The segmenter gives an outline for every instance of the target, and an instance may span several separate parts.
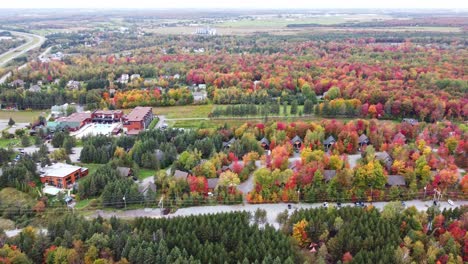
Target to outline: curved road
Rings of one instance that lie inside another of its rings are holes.
[[[11,49],[8,51],[0,55],[0,66],[4,66],[6,64],[10,61],[26,53],[31,50],[39,47],[43,44],[46,39],[45,37],[38,35],[27,33],[22,32],[10,31],[13,35],[20,36],[26,39],[27,41],[26,43],[18,47]]]

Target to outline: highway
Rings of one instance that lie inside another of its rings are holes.
[[[41,36],[27,33],[11,31],[10,32],[15,35],[21,35],[26,38],[28,42],[20,46],[10,50],[0,55],[0,67],[5,65],[11,60],[20,56],[33,49],[40,47],[45,40],[45,38]],[[2,84],[11,76],[12,72],[11,71],[0,77],[0,84]],[[43,53],[38,56],[40,58],[45,56],[50,51],[51,47],[50,47],[43,52]],[[26,67],[28,63],[26,63],[16,68],[19,70]]]
[[[0,55],[0,67],[5,65],[12,60],[26,53],[31,50],[39,47],[45,42],[46,38],[42,36],[28,33],[12,31],[10,31],[13,35],[20,36],[26,39],[26,43],[22,45],[12,49]]]

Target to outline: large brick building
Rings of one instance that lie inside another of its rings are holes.
[[[136,134],[141,131],[147,128],[150,124],[153,119],[152,107],[136,107],[126,116],[124,118],[124,127],[126,130],[128,135],[129,134]]]
[[[41,182],[60,188],[67,188],[74,184],[78,179],[88,175],[88,169],[83,167],[75,166],[63,163],[57,163],[43,168],[42,168],[40,172],[41,173],[40,178]]]
[[[75,131],[78,130],[85,125],[92,122],[93,117],[93,113],[89,112],[84,112],[80,113],[74,113],[67,117],[61,117],[56,119],[55,122],[48,122],[47,127],[51,129],[56,131],[63,130]]]

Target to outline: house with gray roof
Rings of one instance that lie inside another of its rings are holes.
[[[406,186],[406,182],[404,177],[400,175],[388,175],[387,178],[387,186]]]

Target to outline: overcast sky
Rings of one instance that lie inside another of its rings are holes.
[[[0,4],[0,8],[251,8],[278,9],[285,8],[296,9],[335,8],[447,8],[452,9],[457,8],[464,9],[468,8],[468,0],[365,0],[230,0],[133,0],[2,0]]]

